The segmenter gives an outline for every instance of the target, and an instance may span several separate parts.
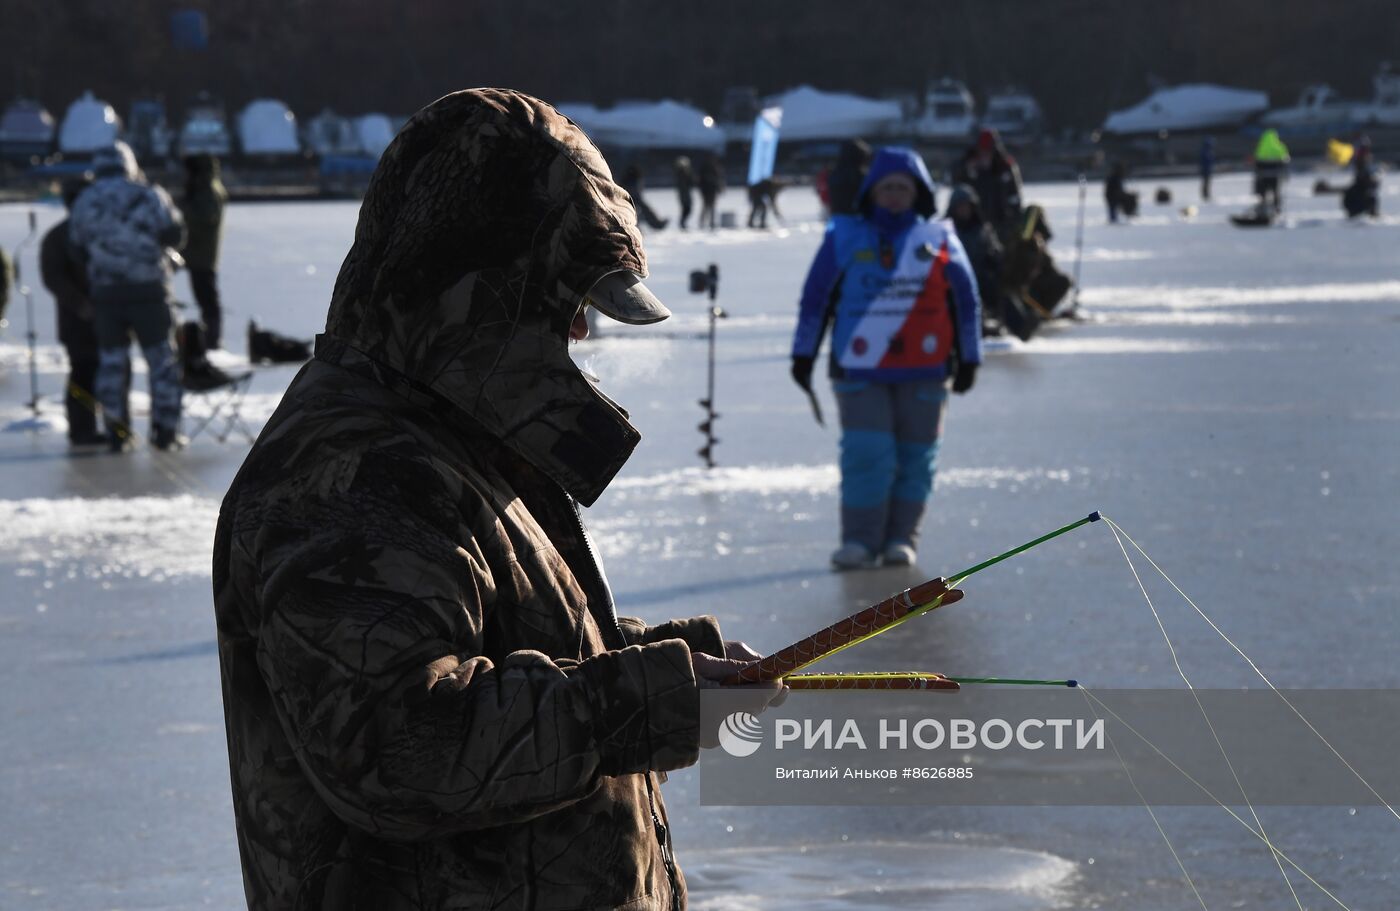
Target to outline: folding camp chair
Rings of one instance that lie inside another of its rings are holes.
[[[255,434],[241,414],[241,408],[252,381],[253,371],[232,374],[213,368],[217,373],[218,385],[209,385],[205,374],[186,375],[183,380],[184,398],[185,433],[191,440],[207,429],[215,440],[222,443],[235,433],[241,434],[250,445],[254,442]]]
[[[241,408],[253,378],[253,371],[230,373],[210,363],[207,357],[202,326],[196,322],[185,322],[177,331],[181,363],[186,435],[192,440],[206,430],[221,444],[236,432],[244,436],[250,445],[256,436],[241,414]]]

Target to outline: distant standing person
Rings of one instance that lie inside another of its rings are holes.
[[[1127,215],[1133,214],[1132,206],[1128,204],[1128,192],[1126,188],[1126,167],[1123,162],[1119,161],[1113,164],[1105,181],[1104,194],[1108,215],[1108,222],[1113,223],[1118,223],[1120,213]]]
[[[98,430],[95,382],[99,361],[94,308],[90,297],[88,279],[70,240],[69,230],[70,220],[65,218],[49,230],[41,241],[39,259],[42,282],[54,297],[57,322],[57,335],[69,358],[69,373],[65,391],[65,405],[70,446],[104,445],[108,438]],[[63,198],[66,209],[71,212],[78,198],[91,184],[91,179],[73,179],[63,185]],[[129,373],[123,388],[129,390]]]
[[[777,178],[768,177],[748,187],[748,195],[750,203],[750,210],[747,222],[748,228],[767,229],[767,215],[770,208],[777,219],[781,220],[781,214],[776,203],[776,197],[785,184]]]
[[[669,220],[659,217],[656,213],[646,202],[643,195],[644,185],[644,179],[641,167],[634,163],[628,166],[624,172],[622,184],[632,198],[636,210],[646,226],[654,230],[660,230],[666,227]]]
[[[185,156],[186,184],[182,209],[189,236],[183,254],[192,289],[204,326],[206,347],[221,348],[222,314],[217,279],[217,271],[224,213],[228,195],[220,177],[220,166],[217,158],[208,154]]]
[[[1215,161],[1215,143],[1213,137],[1207,136],[1202,139],[1199,155],[1199,170],[1201,181],[1201,199],[1208,202],[1211,198],[1211,183]]]
[[[1379,214],[1379,202],[1380,182],[1373,160],[1370,144],[1367,140],[1356,144],[1352,162],[1353,168],[1353,182],[1344,190],[1342,202],[1344,210],[1351,219],[1365,214],[1376,218]]]
[[[828,179],[829,202],[830,215],[856,215],[857,198],[869,167],[872,153],[869,145],[859,138],[846,140],[841,146],[836,163]]]
[[[945,215],[952,223],[962,244],[977,282],[982,308],[983,336],[1000,336],[1004,332],[1006,320],[999,284],[1004,256],[1004,249],[994,230],[984,220],[975,190],[963,183],[953,187]]]
[[[689,158],[685,156],[679,156],[674,163],[674,178],[680,211],[678,225],[681,230],[686,230],[688,226],[688,221],[693,209],[693,200],[695,180],[692,164]]]
[[[124,401],[131,335],[135,334],[148,370],[151,405],[151,443],[165,451],[180,445],[181,381],[171,342],[172,319],[170,310],[172,266],[169,250],[182,248],[185,235],[183,219],[164,188],[147,183],[129,146],[120,141],[93,154],[96,183],[77,198],[69,225],[70,240],[85,263],[94,310],[99,357],[95,391],[103,409],[109,445],[113,451],[123,451],[131,440],[130,417]]]
[[[1259,205],[1263,208],[1270,209],[1276,214],[1282,211],[1281,181],[1286,172],[1290,157],[1289,150],[1280,137],[1276,129],[1270,128],[1262,133],[1254,151],[1254,192],[1259,198]]]
[[[872,567],[879,558],[887,565],[913,564],[919,526],[931,495],[949,376],[955,393],[971,389],[981,357],[980,310],[976,279],[952,225],[936,217],[932,180],[921,157],[911,149],[889,147],[878,150],[857,201],[860,214],[832,217],[804,284],[792,350],[792,379],[810,394],[814,362],[829,320],[832,325],[830,372],[840,414],[841,545],[831,556],[832,565],[842,570]]]
[[[716,206],[718,198],[725,188],[723,165],[718,156],[713,153],[709,153],[702,164],[697,183],[701,199],[701,208],[698,227],[712,230],[716,229]]]
[[[976,144],[966,152],[962,160],[954,170],[953,184],[968,184],[978,195],[983,215],[1005,243],[1020,222],[1022,203],[1022,185],[1018,167],[1014,159],[1006,150],[995,129],[985,128],[980,131]]]
[[[4,320],[9,304],[14,271],[9,254],[0,246],[0,321]]]

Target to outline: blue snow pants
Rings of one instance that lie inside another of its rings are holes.
[[[840,445],[842,543],[859,542],[876,554],[891,542],[916,543],[919,525],[932,489],[947,392],[943,379],[894,382],[834,380],[842,431]]]

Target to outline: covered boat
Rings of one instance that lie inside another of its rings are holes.
[[[68,156],[89,156],[98,149],[110,147],[120,136],[122,124],[111,104],[94,97],[93,92],[89,91],[69,105],[58,132],[59,151]]]
[[[132,102],[127,123],[127,141],[141,161],[159,161],[168,157],[173,139],[173,133],[169,126],[164,104],[159,98],[142,98]]]
[[[1290,107],[1271,110],[1260,119],[1263,124],[1291,134],[1306,133],[1329,134],[1335,132],[1345,132],[1352,125],[1354,104],[1342,100],[1330,86],[1323,84],[1307,86],[1302,92],[1297,103]]]
[[[969,138],[976,124],[975,104],[971,94],[962,82],[947,77],[931,84],[925,94],[922,111],[911,123],[911,130],[915,137],[938,140],[961,140]]]
[[[386,115],[378,113],[371,113],[354,118],[354,131],[361,151],[364,155],[377,161],[396,134],[390,118]]]
[[[1103,124],[1103,132],[1121,135],[1200,130],[1238,127],[1268,109],[1268,95],[1263,92],[1206,84],[1188,84],[1158,90],[1136,106],[1111,113]]]
[[[556,105],[556,109],[567,117],[592,138],[602,116],[602,110],[593,104],[584,102],[563,102]]]
[[[303,136],[307,149],[320,157],[333,156],[355,156],[361,154],[362,150],[352,122],[347,118],[337,114],[327,107],[306,123]]]
[[[0,159],[16,163],[29,163],[32,159],[46,157],[53,150],[56,131],[53,117],[39,102],[28,99],[18,99],[9,105],[0,117]]]
[[[178,137],[177,152],[180,157],[197,154],[209,154],[218,157],[227,157],[232,151],[231,137],[223,108],[203,93],[191,108]]]
[[[902,113],[898,101],[872,99],[851,94],[827,92],[805,85],[765,99],[764,107],[780,107],[782,111],[782,138],[784,142],[878,137],[895,134],[901,125]]]
[[[259,99],[249,103],[237,117],[237,129],[242,155],[257,158],[285,158],[299,156],[301,149],[295,116],[283,102],[273,99]]]
[[[1367,125],[1386,127],[1400,127],[1400,73],[1393,71],[1389,64],[1382,64],[1373,79],[1373,99],[1368,103],[1361,103],[1355,106],[1354,113],[1356,121]]]
[[[604,111],[583,111],[580,106],[574,106],[583,120],[566,113],[583,127],[592,139],[601,146],[626,149],[720,150],[724,144],[724,135],[715,125],[714,119],[699,109],[670,99],[653,102],[626,102]]]
[[[981,119],[981,127],[995,129],[1004,139],[1017,140],[1033,138],[1043,130],[1043,112],[1036,99],[1027,93],[1016,89],[1008,89],[989,96],[986,112]]]

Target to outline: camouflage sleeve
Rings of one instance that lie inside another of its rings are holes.
[[[308,539],[304,531],[262,529],[244,540],[260,583],[262,617],[257,656],[277,717],[305,773],[334,812],[351,825],[388,839],[417,840],[514,822],[551,811],[588,795],[602,776],[674,769],[694,763],[698,752],[698,695],[685,642],[675,638],[608,652],[580,662],[556,661],[539,652],[520,650],[495,663],[481,653],[485,611],[494,599],[494,584],[473,544],[460,545],[429,522],[416,521],[380,501],[381,509],[358,502],[350,531],[325,529]]]
[[[157,185],[151,188],[159,211],[159,221],[162,226],[158,235],[159,241],[166,247],[180,249],[184,247],[186,235],[184,218],[165,189]]]
[[[75,204],[70,214],[68,232],[75,257],[82,261],[86,260],[88,254],[87,245],[90,233],[88,222],[91,210],[85,203],[84,199],[80,197]]]
[[[668,621],[654,626],[648,626],[642,619],[631,617],[618,617],[627,641],[632,644],[649,644],[668,639],[677,638],[685,641],[691,651],[699,652],[718,657],[724,657],[724,646],[718,620],[714,616],[704,615],[698,617]]]

